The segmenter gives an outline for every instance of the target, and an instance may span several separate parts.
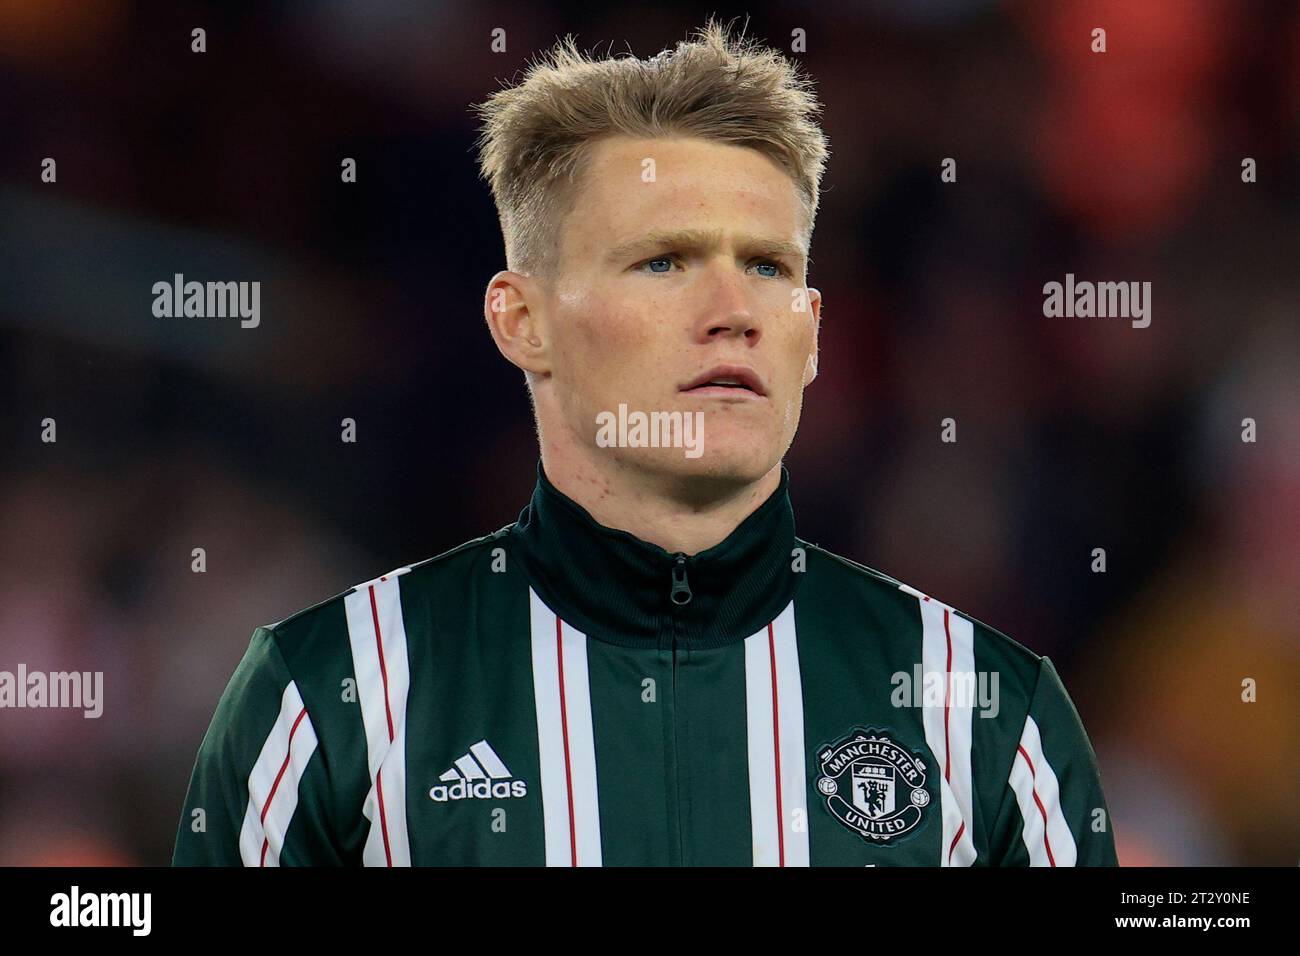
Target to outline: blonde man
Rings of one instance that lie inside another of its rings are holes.
[[[827,145],[809,81],[785,58],[711,22],[695,38],[651,59],[587,59],[568,41],[482,105],[481,164],[498,206],[508,266],[488,283],[484,318],[501,355],[524,372],[541,442],[535,493],[516,523],[444,554],[391,572],[255,633],[200,750],[173,857],[178,864],[553,865],[1114,865],[1115,848],[1094,754],[1052,662],[937,600],[796,537],[783,459],[799,423],[803,390],[815,379],[822,294],[805,283]]]

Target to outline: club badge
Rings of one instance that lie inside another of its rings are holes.
[[[922,822],[924,809],[930,803],[930,795],[925,788],[926,766],[921,758],[898,745],[884,732],[855,726],[844,738],[818,748],[822,776],[817,780],[817,789],[826,798],[828,810],[843,824],[866,839],[886,843],[910,832]]]

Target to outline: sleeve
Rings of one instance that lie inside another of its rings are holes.
[[[173,866],[229,866],[336,865],[342,862],[333,841],[328,813],[328,781],[311,717],[270,628],[255,629],[250,645],[221,696],[194,765],[172,856]]]
[[[1050,659],[1041,657],[1037,678],[1019,738],[1010,759],[1009,770],[990,840],[993,866],[1118,866],[1112,822],[1103,792],[1097,759],[1077,711]]]

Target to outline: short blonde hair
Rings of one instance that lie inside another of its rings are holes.
[[[711,18],[695,37],[644,61],[631,55],[594,60],[578,52],[571,35],[530,66],[521,82],[504,87],[473,108],[483,120],[478,142],[480,175],[490,183],[502,229],[508,269],[547,275],[558,266],[562,222],[574,203],[590,146],[600,138],[618,134],[634,137],[693,136],[756,149],[779,163],[794,180],[806,213],[806,240],[810,240],[819,201],[819,186],[830,149],[817,120],[822,108],[812,91],[813,82],[779,52],[747,37],[731,38],[728,27]]]

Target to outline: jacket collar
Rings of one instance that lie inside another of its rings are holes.
[[[594,639],[625,646],[660,648],[673,646],[689,648],[717,647],[747,638],[775,619],[793,597],[801,575],[792,571],[792,552],[796,546],[793,513],[788,494],[789,474],[782,464],[779,487],[720,543],[694,555],[675,554],[624,531],[602,526],[584,508],[556,489],[538,461],[537,483],[530,502],[509,531],[529,582],[540,598],[564,620]]]

